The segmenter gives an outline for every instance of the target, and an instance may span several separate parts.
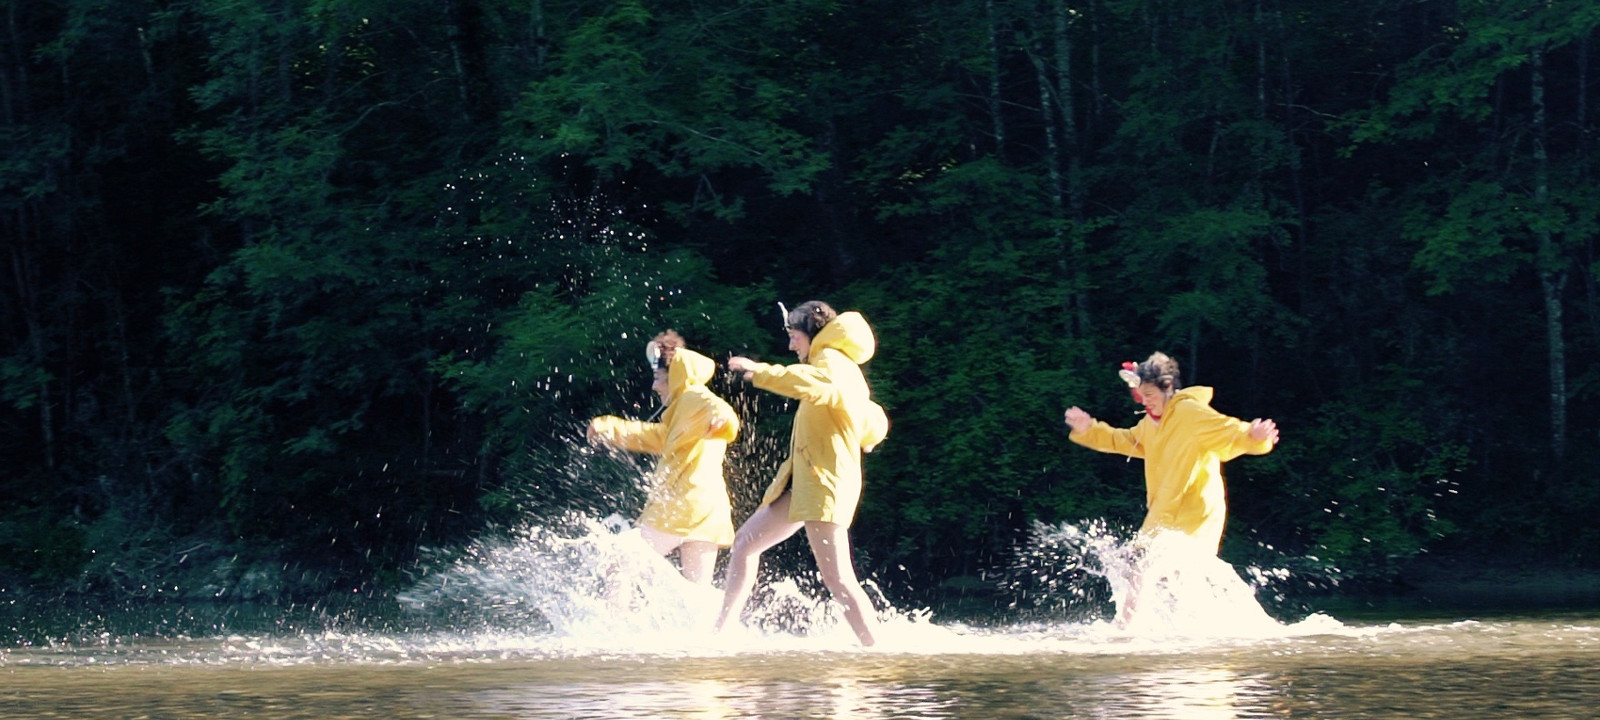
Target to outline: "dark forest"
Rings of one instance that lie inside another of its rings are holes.
[[[786,357],[776,303],[821,299],[869,318],[881,344],[865,373],[894,423],[888,441],[866,460],[866,492],[853,532],[861,572],[902,597],[983,591],[1037,523],[1138,523],[1144,500],[1140,466],[1071,445],[1061,415],[1073,403],[1119,426],[1137,420],[1115,368],[1161,349],[1183,363],[1185,384],[1215,386],[1221,412],[1277,420],[1284,440],[1272,454],[1230,462],[1224,560],[1312,567],[1348,586],[1394,584],[1416,565],[1462,558],[1582,568],[1600,563],[1600,415],[1581,411],[1600,397],[1600,47],[1600,5],[1587,0],[934,0],[702,0],[695,2],[272,0],[6,1],[0,20],[0,586],[14,597],[311,597],[354,589],[377,596],[407,587],[435,553],[543,518],[628,511],[638,479],[580,447],[584,420],[600,413],[650,414],[642,340],[670,326],[708,356]],[[792,408],[723,377],[715,384],[748,422],[729,469],[738,522],[766,483]]]

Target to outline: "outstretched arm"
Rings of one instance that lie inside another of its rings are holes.
[[[656,423],[628,420],[614,416],[604,416],[591,419],[586,432],[586,437],[592,443],[608,445],[624,451],[655,454],[659,455],[665,450],[667,430],[660,423]]]
[[[844,408],[846,400],[846,393],[837,385],[832,371],[820,364],[806,364],[784,365],[760,363],[743,357],[733,357],[728,362],[728,367],[737,372],[742,372],[746,380],[752,381],[757,387],[785,396],[829,407]]]
[[[1224,460],[1230,460],[1244,454],[1264,455],[1273,449],[1279,438],[1278,429],[1273,421],[1258,419],[1248,422],[1222,413],[1208,406],[1189,403],[1174,413],[1175,422],[1178,411],[1184,414],[1185,423],[1194,428],[1194,437],[1204,446],[1219,452]]]
[[[1132,429],[1113,428],[1106,423],[1096,420],[1085,411],[1075,406],[1066,410],[1065,421],[1072,431],[1069,437],[1073,442],[1098,451],[1143,458],[1145,453],[1138,426]]]

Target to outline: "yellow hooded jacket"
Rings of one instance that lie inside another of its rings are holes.
[[[752,369],[754,386],[801,401],[793,422],[790,456],[780,467],[764,495],[761,505],[771,504],[793,487],[788,519],[793,522],[822,521],[848,526],[853,520],[862,488],[861,452],[880,444],[888,432],[888,419],[882,407],[870,399],[870,391],[859,367],[875,354],[875,338],[865,318],[857,312],[845,312],[823,327],[812,340],[807,363],[791,365],[757,364]]]
[[[1266,454],[1274,445],[1269,441],[1257,441],[1248,436],[1250,423],[1223,414],[1210,407],[1213,388],[1198,386],[1179,390],[1165,405],[1163,417],[1158,423],[1147,416],[1130,429],[1113,428],[1100,420],[1081,433],[1071,433],[1071,441],[1095,450],[1144,459],[1147,490],[1147,513],[1139,533],[1150,534],[1163,529],[1177,529],[1215,551],[1219,547],[1227,512],[1221,463],[1245,454]]]
[[[634,421],[612,416],[595,418],[592,427],[610,444],[623,450],[660,455],[649,497],[637,523],[689,540],[711,542],[723,547],[731,546],[734,536],[730,500],[722,470],[727,445],[738,436],[739,420],[731,407],[705,386],[716,370],[712,359],[684,348],[677,349],[668,368],[668,400],[659,423]],[[712,419],[720,419],[725,423],[717,433],[711,433]]]

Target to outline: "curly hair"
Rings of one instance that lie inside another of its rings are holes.
[[[1170,392],[1181,388],[1179,365],[1176,360],[1161,352],[1155,352],[1144,361],[1138,364],[1136,370],[1141,384],[1153,384],[1165,392]]]
[[[830,322],[837,317],[837,312],[825,302],[814,300],[803,303],[790,310],[785,320],[785,328],[799,331],[812,338],[824,327]]]

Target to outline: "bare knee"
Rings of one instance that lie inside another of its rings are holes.
[[[737,535],[733,544],[729,550],[731,560],[747,560],[761,555],[765,550],[764,544],[758,534],[753,533],[741,533]]]
[[[807,524],[807,536],[820,573],[826,586],[836,593],[852,589],[856,581],[847,533],[844,528],[830,523]]]

